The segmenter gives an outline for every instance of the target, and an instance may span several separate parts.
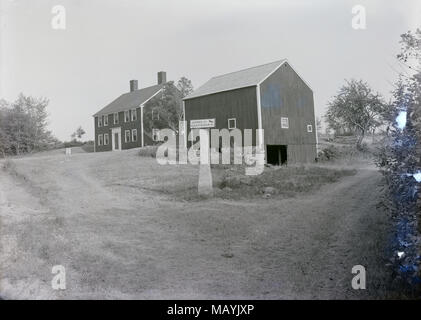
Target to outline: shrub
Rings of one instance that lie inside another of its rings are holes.
[[[64,142],[64,146],[65,148],[74,147],[78,147],[84,145],[84,143],[79,141],[73,140],[69,142]]]
[[[319,152],[318,157],[319,160],[322,161],[328,161],[339,158],[340,152],[337,147],[333,146],[334,145],[329,145],[329,146]]]
[[[142,147],[139,151],[139,156],[144,157],[156,157],[156,153],[158,148],[158,146],[145,146],[147,147]]]
[[[9,172],[14,170],[15,166],[15,165],[10,159],[6,159],[3,164],[3,170],[7,171]]]
[[[416,176],[421,170],[421,73],[419,72],[421,64],[421,29],[414,34],[410,32],[402,35],[402,52],[398,57],[407,64],[407,58],[414,57],[418,59],[413,70],[418,70],[418,74],[413,77],[404,79],[400,78],[393,93],[393,98],[390,111],[387,115],[389,121],[385,138],[377,154],[377,163],[384,175],[386,188],[382,204],[391,214],[394,231],[390,246],[394,252],[389,252],[394,281],[400,293],[407,297],[420,297],[421,291],[421,229],[420,225],[421,197],[419,182]],[[405,111],[405,122],[398,121]]]

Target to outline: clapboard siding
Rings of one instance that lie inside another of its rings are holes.
[[[124,122],[124,111],[118,113],[118,118],[119,120],[117,124],[114,124],[114,114],[108,114],[108,126],[104,126],[98,127],[98,116],[94,117],[95,133],[95,138],[96,152],[107,151],[112,151],[112,138],[111,136],[112,128],[121,128],[121,147],[123,150],[142,146],[141,145],[141,113],[140,108],[136,108],[137,120],[135,121]],[[124,136],[125,134],[125,130],[130,130],[137,129],[137,141],[133,142],[131,141],[126,144]],[[107,145],[98,146],[98,135],[102,134],[109,133],[109,144]]]

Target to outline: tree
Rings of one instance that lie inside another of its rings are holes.
[[[10,153],[10,149],[11,143],[9,136],[10,135],[7,135],[3,128],[4,126],[4,122],[7,121],[6,117],[6,113],[4,110],[0,109],[0,153],[3,158],[8,154]]]
[[[328,104],[328,109],[325,116],[330,128],[337,130],[339,128],[348,128],[354,131],[357,135],[356,147],[360,150],[365,134],[383,123],[383,116],[388,107],[381,95],[374,92],[366,82],[353,80],[347,81],[345,85],[341,87],[338,93]]]
[[[318,117],[316,117],[316,124],[317,134],[320,135],[322,131],[322,122],[320,118]]]
[[[47,122],[48,114],[47,110],[48,100],[44,98],[34,98],[20,94],[15,102],[11,103],[4,100],[0,100],[0,151],[4,154],[17,154],[46,149],[57,141],[47,129],[48,121]]]
[[[150,108],[159,114],[159,119],[152,119],[152,113],[148,112],[144,113],[145,125],[146,129],[150,131],[154,128],[161,129],[165,128],[169,128],[177,132],[179,123],[183,118],[182,101],[182,97],[180,92],[177,88],[172,81],[165,83],[162,96],[157,96],[150,100],[149,105]]]
[[[382,204],[387,208],[392,218],[395,236],[392,245],[394,251],[406,253],[403,260],[392,259],[397,275],[407,283],[418,283],[417,287],[412,284],[408,289],[408,293],[419,297],[421,290],[419,280],[421,276],[419,255],[421,239],[421,194],[419,186],[421,181],[421,40],[421,30],[417,29],[416,33],[408,32],[401,36],[401,52],[398,56],[399,62],[410,70],[400,75],[394,91],[391,107],[386,114],[388,124],[386,134],[377,156],[377,163],[385,177],[386,191]],[[401,265],[407,266],[406,270],[402,273]]]
[[[16,110],[17,114],[20,114],[21,118],[27,117],[28,125],[26,129],[22,129],[27,136],[26,138],[28,151],[37,150],[44,148],[51,138],[51,133],[46,129],[48,124],[48,115],[47,108],[49,101],[45,98],[36,98],[20,94],[17,100],[11,105]]]
[[[80,140],[85,133],[86,133],[84,129],[80,126],[79,126],[75,132],[71,135],[72,140],[76,140],[77,137]]]
[[[181,97],[183,98],[187,96],[191,93],[193,92],[193,86],[191,80],[190,80],[184,76],[180,78],[177,83],[177,88],[180,92],[181,93]]]
[[[320,118],[318,117],[316,117],[316,126],[317,130],[321,131],[322,129],[322,123]]]

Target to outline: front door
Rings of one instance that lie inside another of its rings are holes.
[[[119,142],[118,144],[119,138],[119,134],[117,133],[114,134],[115,144],[115,148],[113,149],[119,149]]]
[[[117,150],[121,150],[121,128],[113,128],[112,131],[112,149],[113,151]]]

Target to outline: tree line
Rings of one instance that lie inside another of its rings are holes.
[[[47,108],[49,100],[45,98],[37,98],[25,95],[21,93],[15,101],[10,102],[0,98],[0,157],[5,157],[9,155],[18,155],[51,149],[61,147],[78,142],[86,132],[80,125],[71,135],[71,142],[64,144],[54,137],[51,131],[48,130],[48,115]],[[159,114],[162,127],[168,127],[178,130],[178,126],[179,120],[183,119],[183,112],[181,100],[193,91],[193,87],[191,81],[184,76],[175,84],[171,81],[166,83],[163,96],[158,99],[153,99],[152,104]],[[147,126],[153,119],[145,119]]]

